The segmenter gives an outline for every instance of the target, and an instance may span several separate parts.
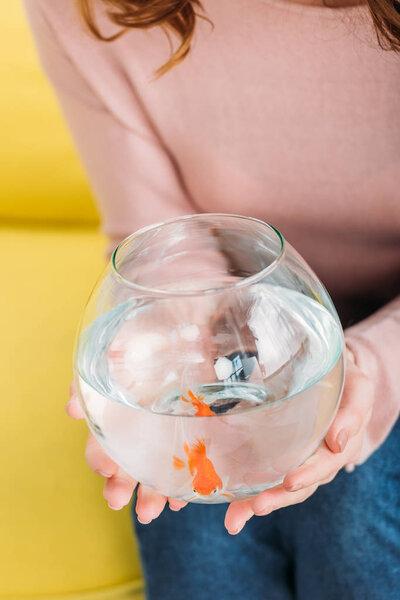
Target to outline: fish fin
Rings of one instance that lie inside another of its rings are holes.
[[[183,460],[175,456],[173,456],[173,465],[176,470],[180,470],[184,468],[185,468],[186,464]]]
[[[184,450],[188,458],[188,467],[191,475],[193,476],[194,474],[194,469],[195,465],[193,462],[192,455],[191,457],[191,452],[187,443],[185,441],[184,444]]]
[[[201,395],[195,395],[189,388],[188,393],[188,394],[192,402],[196,402],[197,404],[201,404],[204,399]]]
[[[184,402],[189,403],[189,399],[188,401],[183,395],[182,393],[181,395],[181,400]]]
[[[196,401],[197,399],[197,398],[193,392],[191,391],[193,390],[188,389],[188,394],[190,398],[192,401]]]
[[[222,493],[219,495],[231,498],[235,497],[231,494],[227,493]]]
[[[206,456],[206,447],[204,442],[205,441],[197,438],[195,443],[192,445],[191,450],[197,454]]]

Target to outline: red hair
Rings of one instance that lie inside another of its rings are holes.
[[[187,55],[190,49],[197,18],[205,18],[200,0],[102,0],[110,20],[121,27],[120,32],[110,37],[104,37],[99,30],[94,17],[93,0],[77,0],[81,12],[91,32],[99,39],[103,41],[111,41],[118,37],[130,28],[150,28],[156,26],[162,27],[168,35],[170,30],[177,35],[181,43],[175,51],[171,50],[170,59],[157,70],[157,75],[161,75],[182,61]],[[366,0],[375,28],[379,44],[384,50],[400,51],[400,0]]]

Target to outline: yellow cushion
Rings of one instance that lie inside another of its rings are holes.
[[[92,223],[98,222],[97,212],[89,191],[82,168],[79,163],[52,91],[40,68],[33,42],[20,1],[7,2],[7,9],[0,11],[0,37],[4,56],[0,63],[1,92],[0,97],[1,132],[0,157],[0,218]]]
[[[71,600],[129,600],[142,597],[139,562],[128,509],[120,513],[110,510],[103,499],[101,478],[90,471],[83,458],[87,429],[85,422],[73,422],[65,415],[65,405],[72,376],[72,350],[76,327],[88,294],[103,266],[104,238],[93,229],[2,228],[0,230],[0,253],[2,290],[0,296],[1,329],[0,362],[2,369],[0,415],[0,463],[1,482],[0,505],[0,598],[44,598],[54,600],[72,593]]]

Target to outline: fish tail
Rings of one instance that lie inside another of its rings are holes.
[[[195,443],[192,446],[191,450],[197,454],[200,455],[206,455],[206,447],[204,441],[197,438]]]
[[[186,465],[184,461],[176,456],[174,454],[173,459],[173,465],[176,470],[180,470],[184,468],[185,468]]]
[[[201,403],[203,399],[203,397],[199,395],[195,395],[192,391],[192,390],[189,389],[188,392],[189,397],[191,398],[192,402]]]

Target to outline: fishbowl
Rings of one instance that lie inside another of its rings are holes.
[[[115,249],[110,262],[91,294],[77,337],[74,359],[75,384],[89,428],[109,456],[133,478],[167,496],[198,503],[218,503],[247,498],[280,483],[288,472],[305,461],[322,442],[335,415],[341,396],[344,374],[343,356],[344,340],[341,324],[327,291],[307,264],[274,227],[254,218],[221,214],[203,214],[181,217],[147,227],[128,237]]]

